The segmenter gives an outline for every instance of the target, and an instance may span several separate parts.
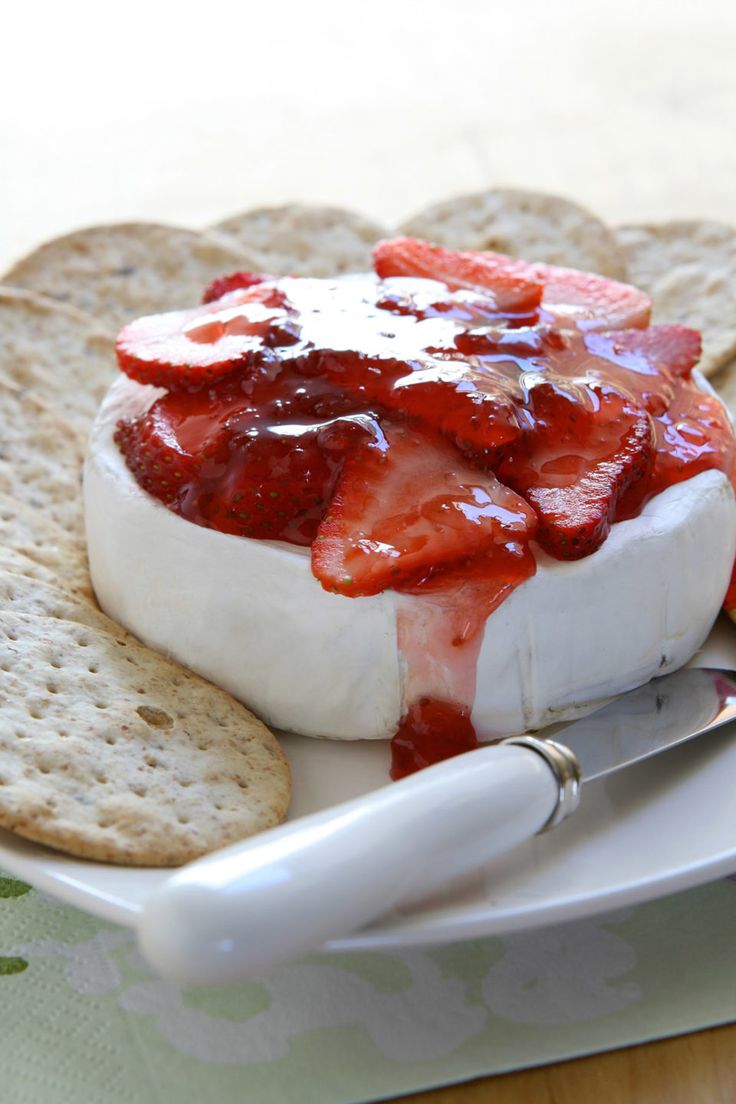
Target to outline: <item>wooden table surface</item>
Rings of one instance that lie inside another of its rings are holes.
[[[401,1098],[403,1104],[732,1104],[736,1099],[736,1024],[646,1045],[476,1081]]]
[[[0,267],[42,240],[84,224],[144,217],[200,226],[249,206],[292,200],[339,203],[391,223],[436,199],[499,184],[559,192],[584,203],[614,222],[705,216],[736,222],[736,8],[730,0],[620,0],[614,5],[593,5],[584,0],[529,0],[523,5],[493,5],[484,0],[370,0],[318,0],[255,6],[222,0],[213,11],[184,3],[173,20],[166,6],[130,0],[111,31],[89,0],[71,0],[43,12],[43,34],[33,4],[15,10],[0,52]],[[406,1100],[451,1104],[480,1102],[706,1104],[736,1100],[736,1026],[415,1096]]]

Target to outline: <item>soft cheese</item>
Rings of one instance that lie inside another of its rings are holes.
[[[83,479],[91,576],[101,607],[148,645],[175,658],[241,699],[273,726],[310,735],[347,739],[390,737],[396,730],[409,686],[412,698],[434,688],[413,682],[397,646],[397,610],[422,622],[421,598],[386,592],[374,597],[352,599],[325,592],[311,573],[309,550],[282,543],[246,539],[199,527],[177,516],[137,486],[112,439],[117,419],[141,413],[160,392],[121,377],[110,389],[93,428]],[[649,503],[638,518],[615,525],[603,546],[592,556],[571,563],[553,560],[537,549],[537,574],[517,588],[487,621],[477,669],[477,687],[472,719],[480,738],[517,733],[572,716],[588,703],[618,693],[685,664],[704,640],[724,598],[736,550],[736,503],[726,476],[712,470],[666,490]]]

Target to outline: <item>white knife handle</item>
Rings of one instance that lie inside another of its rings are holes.
[[[320,946],[328,939],[351,932],[398,903],[481,864],[530,837],[558,818],[576,766],[570,754],[547,741],[522,738],[526,747],[506,743],[482,748],[446,761],[350,802],[289,822],[258,837],[207,856],[177,871],[152,894],[139,919],[138,936],[143,955],[162,976],[182,984],[218,984],[237,981]]]

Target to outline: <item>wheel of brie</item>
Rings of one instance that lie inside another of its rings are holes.
[[[447,743],[448,726],[483,740],[543,727],[686,663],[700,647],[720,609],[736,555],[736,505],[731,480],[736,449],[724,408],[695,372],[698,336],[682,327],[647,327],[648,301],[637,289],[589,275],[483,254],[458,254],[403,238],[377,247],[377,276],[317,280],[243,276],[217,288],[218,299],[194,310],[140,320],[123,330],[117,347],[124,375],[109,389],[92,432],[83,479],[91,575],[101,608],[144,641],[225,688],[276,728],[335,739],[401,738],[405,749],[396,774],[464,748]]]

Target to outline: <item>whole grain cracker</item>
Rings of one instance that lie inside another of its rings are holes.
[[[81,537],[83,525],[80,487],[84,444],[84,437],[74,425],[29,391],[0,382],[0,490],[41,511],[75,538]]]
[[[47,580],[14,571],[12,565],[7,569],[0,566],[0,611],[16,614],[70,621],[128,639],[129,634],[122,629],[81,594],[67,590]]]
[[[175,866],[275,825],[285,818],[290,792],[289,766],[270,732],[229,695],[131,640],[67,621],[0,612],[0,826],[30,839],[84,858],[132,865]]]
[[[226,235],[241,247],[258,255],[261,269],[276,275],[294,274],[319,277],[342,273],[368,271],[372,269],[371,246],[389,233],[386,228],[354,212],[337,207],[297,204],[255,209],[229,218],[217,224],[213,229]]]
[[[446,200],[431,206],[406,220],[400,228],[401,233],[430,240],[447,248],[499,252],[531,261],[540,261],[590,271],[617,278],[625,278],[625,261],[613,231],[597,216],[575,203],[559,196],[518,189],[500,188]]]
[[[629,279],[651,295],[653,302],[653,318],[655,322],[680,323],[700,330],[703,337],[703,354],[698,368],[709,376],[736,355],[736,229],[718,222],[689,220],[667,222],[654,225],[631,225],[618,228],[618,238],[625,252]]]
[[[40,510],[29,506],[6,494],[0,494],[0,547],[4,552],[19,554],[49,571],[58,579],[58,585],[67,591],[71,590],[84,594],[89,600],[93,600],[93,593],[89,576],[85,543],[80,539],[76,540]]]
[[[65,578],[56,571],[18,551],[0,545],[0,571],[6,571],[38,581],[66,591],[71,594],[75,593],[71,587],[65,585]]]
[[[38,394],[72,422],[86,432],[94,417],[104,394],[116,374],[113,341],[95,319],[77,310],[31,292],[0,286],[0,377],[24,387],[35,389]]]
[[[91,227],[45,243],[14,265],[2,279],[3,283],[37,292],[58,301],[72,305],[98,318],[113,336],[125,322],[137,316],[185,307],[200,302],[205,286],[215,277],[234,270],[258,268],[257,263],[223,238],[178,227],[151,223],[123,223]]]

